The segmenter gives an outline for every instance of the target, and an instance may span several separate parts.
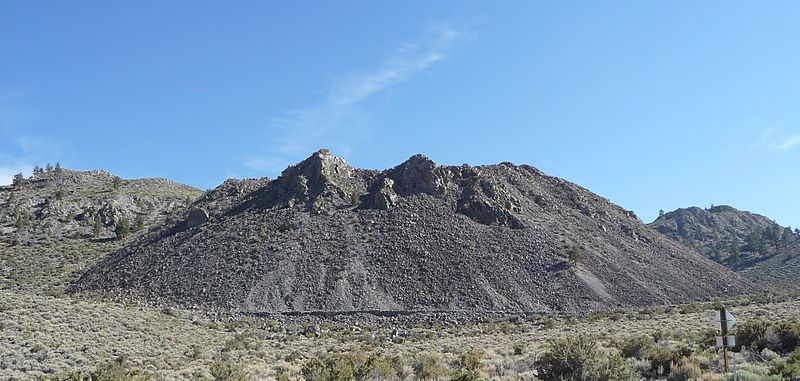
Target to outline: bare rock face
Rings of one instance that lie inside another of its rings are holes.
[[[395,192],[393,188],[394,184],[394,180],[385,177],[382,181],[382,185],[372,195],[372,205],[379,210],[387,210],[396,205],[399,200],[399,196]]]
[[[502,183],[497,183],[484,179],[480,179],[470,183],[465,187],[459,200],[457,211],[469,217],[477,222],[488,225],[496,224],[497,225],[507,226],[516,229],[520,229],[524,227],[523,223],[514,215],[521,212],[521,202],[511,194]]]
[[[442,195],[445,191],[451,174],[447,168],[437,167],[433,161],[422,155],[414,155],[404,163],[388,171],[385,176],[394,181],[393,189],[400,195],[404,196],[421,193],[432,195]]]
[[[390,310],[549,311],[585,311],[681,302],[754,291],[750,282],[647,227],[624,209],[570,182],[546,175],[532,167],[506,164],[482,166],[440,166],[418,154],[397,166],[383,171],[356,169],[324,149],[284,171],[278,179],[225,184],[191,205],[191,209],[208,211],[208,218],[199,229],[180,229],[181,222],[172,223],[125,246],[82,276],[70,291],[95,290],[129,296],[245,312]],[[569,264],[568,252],[579,249],[583,259],[577,266]],[[247,191],[234,191],[238,185]]]
[[[310,157],[302,162],[283,171],[281,175],[271,187],[277,191],[267,193],[267,201],[268,205],[280,204],[291,207],[298,205],[302,205],[314,213],[330,215],[341,206],[351,204],[352,194],[363,190],[363,186],[357,186],[354,181],[355,170],[343,159],[334,156],[326,148],[315,153]]]

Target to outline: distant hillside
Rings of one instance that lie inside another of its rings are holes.
[[[283,172],[279,178],[227,183],[195,202],[182,218],[130,243],[84,275],[72,291],[97,290],[153,300],[168,300],[189,306],[215,307],[247,312],[375,310],[590,311],[595,309],[674,303],[754,291],[749,281],[646,227],[632,212],[625,210],[573,183],[545,175],[531,166],[506,163],[484,166],[439,166],[420,154],[393,168],[381,171],[356,169],[324,149]]]
[[[0,187],[0,289],[18,289],[57,294],[63,291],[64,286],[102,258],[109,252],[117,249],[128,239],[140,235],[182,211],[187,205],[204,193],[196,189],[162,179],[125,180],[103,171],[80,172],[58,168],[38,171],[30,178],[19,181],[17,185]]]
[[[759,284],[772,287],[796,286],[800,276],[791,275],[787,269],[795,268],[794,259],[798,250],[798,232],[788,227],[782,227],[767,217],[724,205],[705,209],[697,207],[683,208],[661,215],[649,226],[667,236],[695,249],[710,258],[748,276]]]
[[[772,256],[743,269],[740,273],[760,285],[777,290],[796,290],[800,289],[800,240],[796,240]]]

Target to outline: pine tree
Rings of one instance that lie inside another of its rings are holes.
[[[120,177],[116,176],[115,176],[112,181],[112,186],[115,191],[119,190],[122,184],[122,180]]]
[[[722,258],[721,251],[717,246],[714,246],[712,249],[712,257],[715,262],[720,263],[722,262]]]
[[[740,250],[738,238],[733,230],[730,233],[729,249],[731,256],[731,261],[735,264],[739,262],[740,256]]]
[[[57,162],[55,167],[54,169],[54,173],[56,176],[60,176],[62,173],[63,172],[59,162]]]
[[[783,230],[783,232],[781,236],[781,243],[784,247],[793,241],[795,238],[790,227],[788,227]]]
[[[21,205],[17,205],[14,210],[12,215],[15,221],[16,227],[20,229],[28,226],[32,218],[31,213],[23,209]]]
[[[763,234],[760,229],[757,228],[750,232],[746,239],[746,245],[747,251],[756,252],[762,255],[766,255],[766,245]]]
[[[136,229],[138,231],[142,230],[144,227],[145,223],[145,219],[144,214],[137,214],[135,221]]]
[[[17,173],[19,174],[14,175],[12,184],[14,187],[21,188],[26,182],[26,180],[22,173]]]
[[[127,219],[127,218],[122,217],[124,218],[121,218],[116,227],[114,231],[118,239],[123,239],[129,235],[130,231],[130,225]]]
[[[659,218],[660,217],[664,216],[665,213],[663,209],[660,209],[658,213]]]
[[[740,260],[740,249],[738,245],[734,243],[731,248],[731,262],[734,264],[738,264]]]
[[[102,224],[101,219],[99,214],[97,214],[94,219],[93,230],[93,234],[94,238],[98,238],[100,235],[102,231]]]

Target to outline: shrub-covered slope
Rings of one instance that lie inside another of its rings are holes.
[[[194,306],[217,307],[247,312],[377,310],[431,310],[576,311],[677,302],[752,291],[752,285],[739,276],[648,228],[633,214],[575,184],[545,175],[533,167],[504,164],[485,166],[439,166],[420,154],[391,169],[379,171],[357,169],[323,149],[295,166],[289,167],[274,181],[226,183],[193,204],[180,221],[165,226],[125,246],[82,277],[72,290],[97,290]]]
[[[108,253],[121,247],[127,237],[140,235],[155,226],[161,225],[171,215],[177,215],[187,205],[202,194],[200,190],[161,179],[124,180],[103,171],[81,172],[57,168],[37,173],[13,186],[0,187],[0,288],[22,290],[57,294],[62,292],[66,284],[77,279],[86,269],[94,265]]]
[[[694,207],[679,209],[662,215],[649,225],[665,235],[695,249],[710,258],[740,272],[761,286],[780,289],[800,287],[800,239],[795,231],[788,227],[782,227],[770,219],[764,216],[722,205],[705,209]]]

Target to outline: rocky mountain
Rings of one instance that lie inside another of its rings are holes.
[[[633,214],[573,183],[546,175],[529,165],[440,166],[420,154],[391,169],[381,171],[357,169],[323,149],[302,162],[286,169],[278,179],[229,181],[192,204],[181,218],[134,240],[83,275],[71,288],[72,292],[95,290],[113,295],[246,312],[390,310],[571,311],[685,302],[700,298],[749,292],[755,288],[745,279],[648,228]]]
[[[66,284],[74,280],[89,267],[97,263],[104,255],[121,247],[126,240],[143,234],[151,228],[161,225],[172,216],[177,216],[186,206],[203,193],[197,189],[162,179],[125,180],[104,171],[79,172],[56,167],[36,171],[31,178],[18,178],[15,185],[0,187],[0,289],[14,289],[55,294],[62,293]]]
[[[789,269],[800,268],[800,262],[794,263],[799,251],[800,231],[794,231],[789,227],[783,227],[764,216],[723,205],[705,209],[697,207],[684,208],[663,214],[649,225],[659,232],[697,250],[706,256],[735,270],[740,272],[760,285],[774,288],[799,287],[800,273],[796,274]]]

